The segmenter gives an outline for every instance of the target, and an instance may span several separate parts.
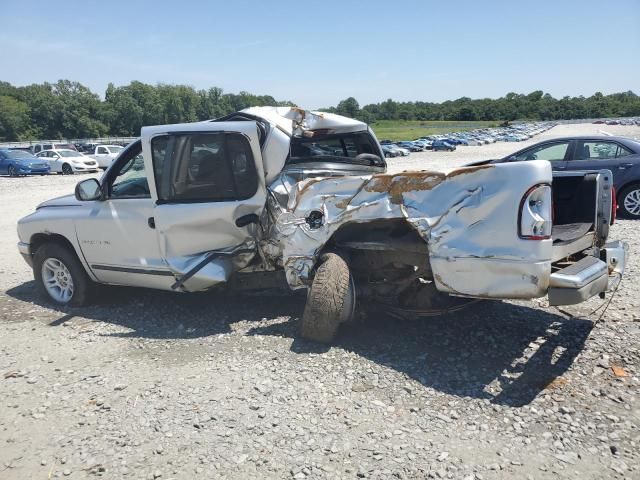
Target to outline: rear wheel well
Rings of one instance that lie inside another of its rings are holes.
[[[323,252],[339,252],[347,260],[360,293],[366,296],[374,292],[370,287],[380,294],[395,294],[417,278],[432,279],[427,242],[419,235],[418,231],[404,219],[382,219],[364,223],[356,222],[345,224],[330,239]]]
[[[622,201],[622,194],[627,188],[635,186],[640,186],[640,181],[634,180],[635,181],[631,181],[624,185],[618,190],[616,190],[617,195],[618,199],[618,204],[619,206]]]

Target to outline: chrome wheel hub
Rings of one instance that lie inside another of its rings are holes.
[[[640,189],[636,189],[638,190],[633,190],[628,193],[625,197],[623,203],[626,210],[635,216],[640,216]]]
[[[42,268],[42,279],[45,287],[49,295],[58,302],[62,303],[66,303],[70,301],[74,292],[74,285],[72,277],[67,267],[63,262],[56,258],[49,258],[44,261]]]

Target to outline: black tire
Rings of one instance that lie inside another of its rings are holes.
[[[8,175],[11,177],[17,177],[18,175],[16,171],[14,166],[13,165],[9,165],[8,170]]]
[[[33,266],[35,283],[40,294],[44,296],[51,302],[59,305],[78,306],[86,305],[90,300],[94,285],[81,264],[74,252],[69,251],[69,249],[57,243],[46,243],[37,250],[34,256]],[[64,264],[69,272],[73,282],[73,293],[68,301],[61,301],[51,296],[45,286],[42,272],[44,263],[49,259],[54,259]]]
[[[65,175],[71,175],[75,172],[73,172],[73,168],[68,164],[67,165],[66,163],[62,165],[62,174]]]
[[[317,269],[313,282],[309,290],[306,304],[302,319],[301,336],[306,339],[321,343],[330,343],[334,338],[340,324],[351,320],[355,309],[355,287],[352,275],[346,262],[340,255],[330,253],[323,256],[321,265]]]
[[[640,182],[626,187],[620,192],[618,203],[622,216],[631,219],[640,219]]]

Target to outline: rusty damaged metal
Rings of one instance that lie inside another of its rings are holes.
[[[353,222],[361,223],[391,219],[405,219],[428,245],[429,259],[437,288],[441,291],[454,294],[487,298],[531,298],[545,295],[549,277],[552,245],[550,241],[527,242],[517,237],[517,207],[523,195],[531,185],[551,181],[551,169],[546,161],[465,167],[444,172],[425,171],[308,179],[298,183],[290,191],[286,206],[282,206],[269,237],[277,239],[280,246],[287,279],[292,289],[307,287],[319,254],[339,228]],[[311,228],[304,219],[314,210],[324,213],[324,223],[318,228]],[[272,187],[278,189],[280,185],[294,183],[286,179],[286,169]],[[478,272],[482,272],[482,282],[478,278]]]

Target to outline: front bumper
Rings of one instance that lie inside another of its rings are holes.
[[[548,296],[550,305],[556,306],[577,304],[587,300],[593,296],[613,290],[621,279],[625,269],[628,257],[628,244],[620,241],[615,241],[606,244],[602,250],[600,259],[588,256],[570,266],[553,273],[550,278]]]
[[[49,174],[50,172],[50,168],[39,168],[23,167],[19,167],[17,170],[18,173],[22,175],[40,175]]]
[[[19,242],[18,244],[18,248],[19,252],[22,256],[27,264],[31,267],[33,267],[33,261],[30,250],[30,244],[23,242]]]

